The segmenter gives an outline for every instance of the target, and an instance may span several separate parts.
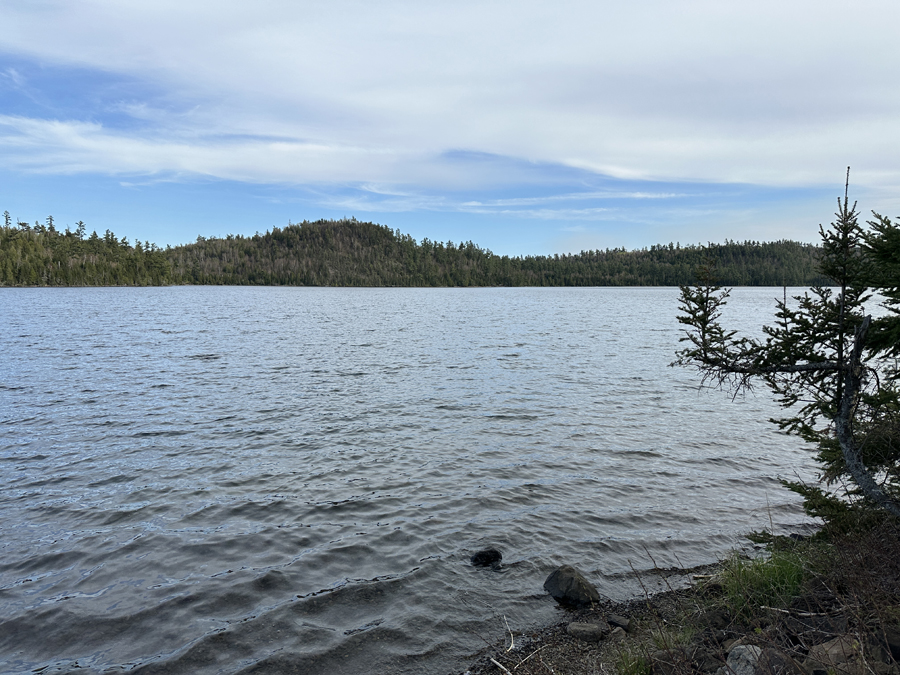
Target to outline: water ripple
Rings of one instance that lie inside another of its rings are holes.
[[[125,288],[121,289],[4,289],[0,349],[17,357],[0,363],[0,672],[273,673],[447,672],[483,643],[478,636],[501,636],[500,615],[519,628],[556,619],[557,610],[540,585],[559,563],[576,564],[613,598],[638,592],[629,570],[708,562],[736,544],[745,531],[802,522],[797,503],[776,478],[810,471],[809,452],[765,422],[777,411],[764,396],[733,401],[721,393],[698,391],[693,374],[668,368],[679,337],[675,289],[477,289]],[[770,311],[772,289],[737,289],[729,312],[737,323]],[[490,544],[504,551],[500,572],[475,569],[467,562],[472,553]]]

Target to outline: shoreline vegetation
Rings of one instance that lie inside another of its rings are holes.
[[[517,632],[498,619],[507,636],[476,654],[464,675],[598,675],[678,675],[696,673],[723,675],[900,675],[900,520],[892,518],[839,532],[827,526],[811,537],[753,534],[750,539],[767,544],[762,555],[752,559],[736,552],[718,564],[683,570],[654,569],[649,573],[665,590],[621,603],[603,601],[588,608],[569,609],[567,621],[526,632]]]
[[[807,286],[825,282],[818,269],[820,247],[787,240],[769,243],[752,241],[702,245],[667,244],[631,251],[620,248],[541,256],[500,256],[471,242],[435,242],[426,238],[420,241],[386,226],[349,219],[297,223],[252,236],[198,237],[194,243],[162,249],[151,243],[117,237],[112,231],[87,233],[86,225],[79,221],[74,229],[56,230],[52,216],[43,223],[12,222],[7,211],[0,233],[0,287],[79,286],[240,285],[364,287],[675,286],[693,283],[696,268],[706,261],[715,262],[719,283],[731,286]]]

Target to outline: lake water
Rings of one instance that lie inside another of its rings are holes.
[[[698,391],[696,373],[668,367],[678,346],[677,288],[375,289],[176,287],[168,288],[2,289],[0,300],[0,673],[447,673],[464,671],[468,656],[504,633],[558,620],[564,615],[541,589],[546,576],[561,563],[575,564],[610,598],[623,599],[640,592],[630,571],[713,562],[752,529],[791,528],[804,521],[798,499],[778,485],[777,476],[811,475],[810,452],[765,421],[779,412],[765,392],[733,401],[725,392]],[[769,317],[779,289],[735,289],[727,316],[738,325],[753,326]],[[503,550],[502,569],[472,568],[471,553],[489,545]]]

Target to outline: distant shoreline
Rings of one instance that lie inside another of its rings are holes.
[[[727,286],[807,286],[826,283],[818,270],[819,246],[784,240],[776,242],[733,242],[705,246],[668,243],[630,252],[620,248],[538,256],[500,256],[471,242],[433,242],[426,238],[420,242],[385,226],[349,220],[294,224],[250,237],[199,238],[192,244],[162,249],[149,242],[130,242],[111,233],[62,232],[39,225],[0,228],[0,287],[219,285],[350,287],[670,287],[694,283],[699,266],[711,266],[718,283]]]

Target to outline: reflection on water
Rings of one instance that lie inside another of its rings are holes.
[[[775,478],[809,471],[809,453],[765,422],[777,411],[764,395],[734,401],[720,392],[697,392],[695,374],[667,367],[678,344],[677,289],[344,289],[196,287],[141,289],[3,289],[0,334],[0,552],[0,671],[185,673],[388,672],[443,673],[461,669],[467,655],[504,630],[503,615],[517,628],[554,620],[559,611],[540,587],[551,570],[563,562],[577,565],[614,599],[635,593],[629,569],[708,562],[737,543],[743,531],[802,521],[797,502]],[[737,289],[728,308],[738,322],[770,315],[774,289]],[[471,552],[490,545],[504,551],[501,571],[470,567]]]

